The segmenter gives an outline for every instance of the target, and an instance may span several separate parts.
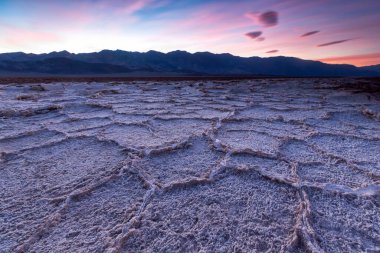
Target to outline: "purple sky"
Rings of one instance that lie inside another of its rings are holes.
[[[347,63],[360,66],[367,65],[380,64],[380,0],[315,0],[311,1],[301,0],[267,0],[263,1],[245,0],[228,1],[224,0],[89,0],[0,0],[0,53],[20,51],[37,53],[66,50],[73,52],[90,52],[105,49],[120,49],[130,51],[142,51],[155,50],[165,52],[176,50],[185,50],[190,52],[205,51],[216,53],[229,53],[242,56],[257,56],[266,57],[280,55],[291,56],[322,61],[330,63]]]

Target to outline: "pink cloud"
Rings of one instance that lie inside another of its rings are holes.
[[[103,1],[68,1],[64,3],[57,1],[52,1],[47,4],[41,5],[39,8],[32,11],[29,17],[28,23],[35,27],[46,29],[58,29],[61,31],[74,31],[83,30],[89,28],[121,29],[127,24],[134,23],[140,19],[134,14],[141,10],[150,7],[156,7],[162,5],[166,1],[148,0],[115,0]]]
[[[260,37],[262,34],[262,32],[260,31],[253,31],[255,32],[250,32],[245,34],[246,36],[252,39],[256,39]]]
[[[242,22],[239,20],[237,20],[235,15],[228,13],[221,12],[217,9],[213,9],[213,5],[209,6],[206,6],[200,10],[193,12],[182,20],[177,20],[172,24],[176,27],[178,27],[181,29],[185,29],[189,28],[193,30],[208,30],[213,29],[211,30],[217,31],[221,33],[225,32],[226,30],[237,29],[249,25],[249,22]]]
[[[165,28],[158,37],[159,40],[168,36],[172,36],[174,34],[181,36],[181,40],[192,40],[196,42],[192,44],[195,45],[205,44],[213,42],[215,43],[218,41],[225,44],[230,43],[230,39],[234,39],[241,34],[241,29],[249,26],[251,22],[232,12],[220,12],[221,6],[214,4],[210,4],[196,10],[197,11],[188,12],[179,20],[173,20],[171,13],[161,16],[161,20],[170,21],[161,27]],[[154,21],[151,25],[157,25],[161,22]],[[215,47],[216,43],[211,45]]]
[[[4,40],[10,44],[15,44],[19,45],[31,43],[44,42],[55,42],[60,40],[60,37],[55,34],[50,33],[46,32],[37,32],[25,31],[21,33],[17,32],[12,32],[12,34]]]
[[[30,30],[14,26],[5,24],[1,24],[2,31],[3,35],[3,37],[2,41],[10,45],[24,45],[26,44],[44,42],[44,43],[49,42],[54,42],[59,41],[62,39],[57,34],[49,32],[41,31],[30,31]]]
[[[266,11],[268,12],[260,13],[250,12],[246,14],[246,16],[254,21],[258,24],[265,27],[272,27],[277,25],[278,23],[278,13],[275,11]]]
[[[152,0],[136,0],[125,4],[117,10],[117,13],[125,14],[130,15],[135,13],[143,9],[147,6],[152,3]]]

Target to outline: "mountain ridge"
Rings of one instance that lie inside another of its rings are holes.
[[[317,61],[300,59],[301,58],[280,56],[263,58],[255,56],[249,57],[234,56],[228,53],[215,54],[208,52],[200,52],[192,53],[178,50],[166,53],[151,50],[146,52],[134,52],[119,50],[105,50],[89,53],[71,53],[65,50],[39,54],[17,52],[0,54],[0,75],[7,75],[30,74],[41,75],[45,74],[56,75],[122,74],[129,75],[136,73],[143,75],[162,75],[166,73],[173,75],[192,75],[239,76],[243,75],[294,76],[304,77],[313,76],[380,76],[380,65],[361,67],[345,64],[328,64]]]

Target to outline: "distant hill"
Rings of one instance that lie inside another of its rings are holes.
[[[243,75],[248,76],[262,75],[269,76],[297,76],[301,77],[316,76],[380,76],[380,65],[365,67],[357,67],[345,64],[327,64],[316,61],[305,60],[297,58],[280,56],[267,58],[253,57],[240,57],[229,54],[214,54],[207,52],[201,52],[192,54],[185,51],[176,51],[165,53],[150,51],[143,53],[118,50],[104,50],[99,52],[74,54],[64,51],[45,54],[28,54],[20,52],[0,54],[0,75],[118,75],[133,75],[137,73],[144,75],[194,75],[239,76]]]

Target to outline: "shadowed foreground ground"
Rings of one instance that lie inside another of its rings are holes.
[[[0,92],[0,252],[301,252],[380,252],[380,235],[379,181],[380,177],[380,98],[377,86],[372,86],[371,80],[329,79],[259,79],[255,80],[224,80],[83,82],[15,83],[1,84]]]

